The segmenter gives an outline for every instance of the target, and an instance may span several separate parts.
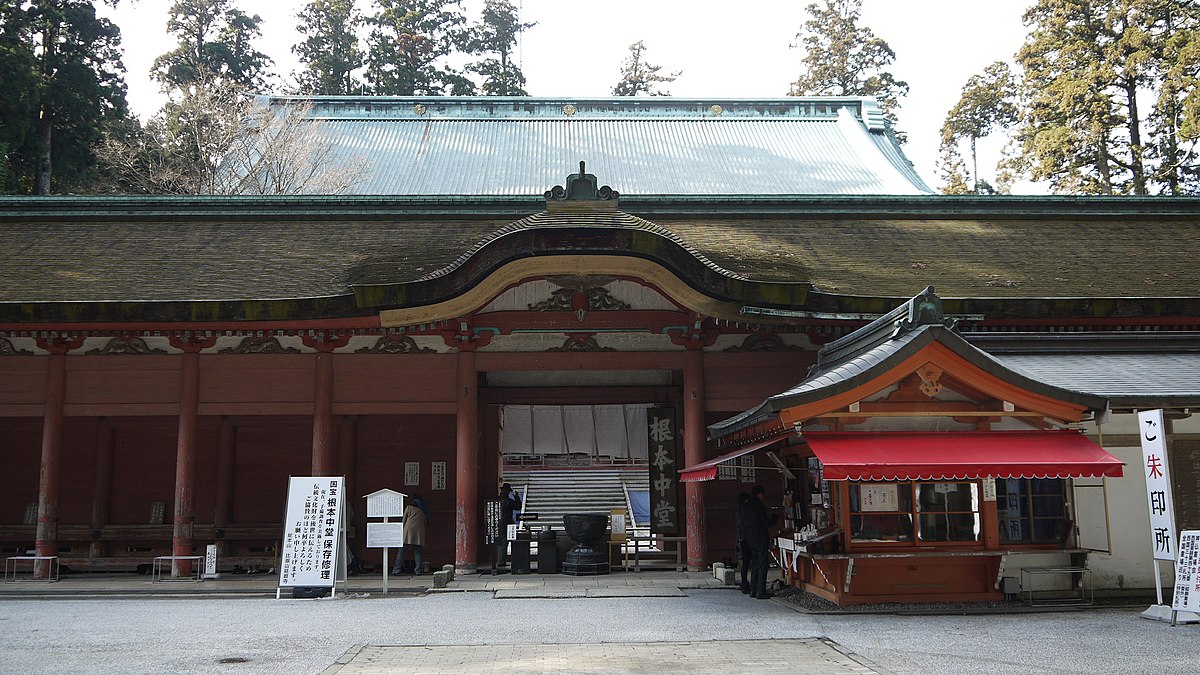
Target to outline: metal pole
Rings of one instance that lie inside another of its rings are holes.
[[[383,549],[383,592],[386,596],[388,592],[388,583],[390,567],[389,566],[389,547],[385,546]],[[385,524],[389,522],[388,516],[383,516],[383,522]]]
[[[1155,585],[1157,601],[1157,605],[1162,606],[1163,604],[1162,581],[1160,568],[1158,559],[1153,560],[1153,565],[1155,576]]]

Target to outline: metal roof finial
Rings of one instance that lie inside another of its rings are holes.
[[[620,194],[608,186],[599,186],[596,176],[586,172],[586,164],[585,160],[579,160],[579,173],[568,175],[565,186],[555,186],[543,194],[547,201],[610,201],[615,202]]]

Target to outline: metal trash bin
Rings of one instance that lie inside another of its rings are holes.
[[[537,561],[539,574],[555,574],[559,572],[560,558],[555,532],[548,527],[538,532],[538,554]]]
[[[511,542],[511,548],[510,571],[514,574],[529,574],[531,571],[531,541],[527,538],[519,538]]]

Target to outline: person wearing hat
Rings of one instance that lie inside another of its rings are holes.
[[[498,567],[505,565],[508,544],[507,537],[508,525],[516,523],[516,515],[522,507],[521,500],[508,482],[502,484],[500,489],[501,509],[500,536],[497,541],[496,560]]]

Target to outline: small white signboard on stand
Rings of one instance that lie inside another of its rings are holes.
[[[389,548],[402,548],[404,544],[403,525],[402,519],[405,509],[406,494],[384,488],[364,496],[367,501],[367,517],[372,518],[382,518],[383,522],[367,522],[367,548],[383,548],[383,594],[388,592],[388,577],[391,567],[389,563]],[[389,522],[389,518],[400,518],[401,522]]]
[[[345,545],[343,477],[290,477],[284,525],[284,534],[282,543],[279,587],[334,587],[337,580],[345,580]]]

